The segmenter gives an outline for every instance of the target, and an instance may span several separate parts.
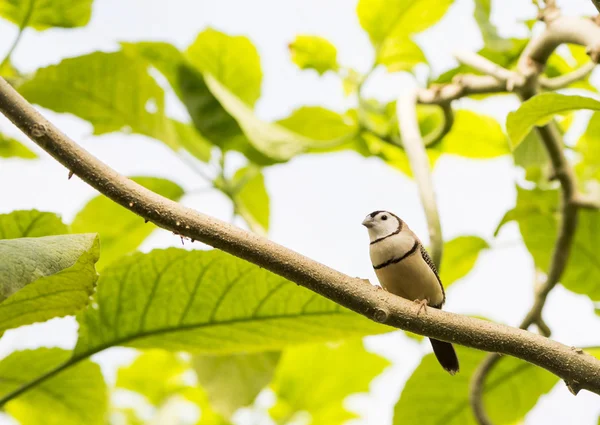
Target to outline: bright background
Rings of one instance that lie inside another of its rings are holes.
[[[51,29],[40,34],[28,29],[12,60],[21,71],[32,71],[65,58],[99,50],[115,50],[119,41],[168,41],[183,49],[207,25],[230,34],[247,35],[259,50],[264,75],[261,98],[256,107],[259,117],[270,120],[285,117],[299,105],[320,105],[342,112],[353,100],[344,98],[340,81],[330,73],[320,78],[315,72],[302,72],[290,61],[287,45],[299,33],[321,35],[336,44],[340,63],[367,72],[374,53],[355,15],[356,1],[334,0],[193,0],[95,0],[91,22],[86,28],[67,30]],[[366,159],[350,151],[336,154],[303,156],[264,171],[271,200],[271,239],[348,274],[376,280],[369,261],[366,230],[359,224],[367,213],[377,209],[388,209],[403,217],[426,242],[426,224],[414,183],[376,158]],[[445,239],[472,234],[486,238],[494,248],[483,253],[474,270],[449,290],[445,310],[478,315],[516,326],[532,305],[534,276],[532,259],[522,244],[516,223],[506,225],[496,240],[492,240],[493,231],[505,212],[515,204],[515,182],[520,178],[509,157],[480,161],[443,156],[434,169],[434,180]],[[78,179],[67,180],[68,171],[28,141],[7,120],[0,116],[0,131],[17,138],[39,153],[43,160],[29,161],[14,159],[0,161],[0,212],[31,208],[58,212],[67,223],[96,192]],[[125,175],[152,175],[168,177],[190,191],[206,185],[164,145],[138,136],[114,134],[91,138],[91,125],[74,117],[44,111],[47,117],[89,151]],[[367,338],[367,347],[393,361],[393,365],[372,383],[370,394],[350,397],[348,406],[364,417],[354,423],[390,425],[394,404],[403,385],[430,346],[426,343],[419,344],[399,333]],[[452,52],[457,49],[478,50],[483,44],[473,18],[472,0],[457,0],[440,23],[417,37],[436,74],[455,65]],[[544,314],[555,339],[571,346],[600,345],[600,322],[589,299],[568,292],[559,286],[550,294]],[[526,418],[525,424],[596,424],[600,413],[599,397],[584,391],[574,398],[560,382]],[[45,346],[73,347],[78,326],[71,317],[8,331],[0,341],[0,358],[17,349]],[[524,36],[521,20],[535,17],[535,7],[522,0],[495,1],[492,17],[502,36]],[[377,71],[365,88],[367,95],[392,101],[411,83],[409,78]],[[231,218],[231,206],[224,196],[212,191],[184,197],[182,203],[225,220]],[[507,112],[518,107],[514,98],[479,102],[460,100],[454,106],[472,107],[498,118],[503,124]],[[113,382],[116,365],[127,364],[133,357],[133,350],[117,348],[93,356],[102,367],[109,382]],[[143,245],[142,250],[181,245],[179,238],[166,231],[157,231]],[[558,1],[566,15],[594,15],[595,11],[589,0]],[[0,20],[0,57],[5,53],[16,34],[16,26]],[[183,119],[183,110],[172,100],[170,113]],[[14,423],[0,414],[0,424]],[[578,125],[567,135],[576,139]]]

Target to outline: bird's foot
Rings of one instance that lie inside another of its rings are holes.
[[[415,298],[414,303],[418,305],[417,317],[420,314],[421,310],[427,311],[428,302],[427,299],[420,300]]]

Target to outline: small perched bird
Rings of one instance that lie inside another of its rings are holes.
[[[436,268],[431,258],[419,239],[406,224],[394,214],[386,211],[375,211],[366,216],[362,223],[368,230],[370,241],[370,257],[378,279],[384,289],[398,296],[417,302],[419,306],[419,312],[428,306],[441,309],[445,301],[445,292]],[[459,371],[459,363],[456,353],[452,344],[434,339],[430,339],[436,357],[444,369],[453,375]]]

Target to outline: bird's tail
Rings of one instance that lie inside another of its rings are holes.
[[[452,375],[453,375],[459,371],[459,362],[454,348],[452,344],[434,339],[429,338],[435,355],[442,367]]]

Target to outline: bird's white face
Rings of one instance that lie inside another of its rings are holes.
[[[386,211],[376,211],[366,216],[362,223],[367,228],[371,242],[389,235],[393,233],[398,233],[398,231],[402,226],[401,220],[393,214]]]

